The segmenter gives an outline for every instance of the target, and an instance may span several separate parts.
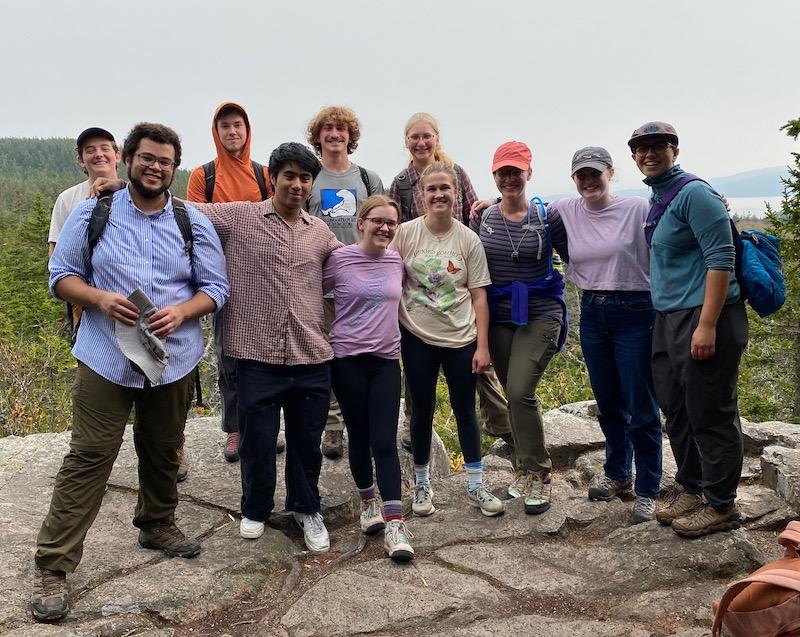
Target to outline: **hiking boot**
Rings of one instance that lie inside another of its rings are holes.
[[[326,430],[323,437],[321,447],[322,454],[329,459],[336,459],[342,456],[343,452],[343,432],[339,430]]]
[[[609,477],[604,474],[602,477],[596,478],[590,486],[588,493],[589,499],[596,501],[609,501],[614,498],[631,492],[632,482],[631,478],[621,481],[617,481]]]
[[[643,496],[636,496],[632,512],[631,519],[632,524],[637,524],[649,521],[655,518],[656,503],[655,499]]]
[[[265,523],[263,522],[252,520],[243,516],[240,522],[240,536],[244,539],[257,539],[261,537],[265,530]]]
[[[139,544],[144,548],[164,551],[169,557],[176,557],[191,558],[199,554],[201,547],[200,543],[193,539],[187,538],[173,522],[158,524],[145,528],[140,529],[138,540]]]
[[[551,481],[549,472],[542,475],[529,471],[527,484],[525,489],[524,498],[525,514],[539,514],[543,513],[549,509],[551,505]]]
[[[330,542],[328,532],[324,524],[321,513],[305,514],[293,512],[293,516],[296,522],[303,531],[305,544],[309,550],[314,553],[324,553],[330,551]]]
[[[734,505],[725,511],[720,512],[716,510],[709,504],[705,503],[684,516],[674,519],[671,525],[673,530],[679,535],[684,537],[693,538],[704,536],[714,532],[734,530],[740,528],[740,513],[738,507]]]
[[[360,523],[361,529],[364,533],[370,535],[385,528],[386,524],[384,520],[380,506],[377,499],[375,498],[366,501],[361,501]]]
[[[231,432],[227,433],[227,438],[223,453],[225,460],[231,463],[237,462],[240,458],[238,449],[239,445],[240,435],[238,431],[236,432]]]
[[[413,536],[410,531],[406,528],[403,520],[391,520],[386,526],[384,536],[384,547],[389,557],[393,560],[400,562],[407,562],[412,560],[414,556],[414,551],[410,544],[409,539]]]
[[[702,505],[702,496],[699,494],[693,494],[689,493],[681,486],[677,484],[673,484],[662,491],[656,502],[656,518],[661,525],[670,525],[676,519],[684,516]]]
[[[516,470],[514,473],[514,481],[508,486],[507,492],[510,498],[518,498],[524,493],[527,482],[528,475],[526,471],[522,470]]]
[[[177,475],[177,482],[182,482],[187,479],[188,473],[188,465],[185,457],[184,448],[185,441],[177,450],[177,457],[179,465]]]
[[[56,621],[66,616],[69,610],[68,590],[65,571],[55,571],[35,566],[33,591],[29,600],[29,608],[35,621],[48,622]]]
[[[286,448],[286,442],[285,437],[283,433],[279,432],[277,437],[276,446],[276,454],[280,454],[284,452]]]
[[[492,517],[502,514],[505,510],[504,503],[488,491],[483,484],[479,484],[472,490],[468,490],[468,500],[471,505],[480,509],[483,516]]]
[[[435,512],[435,508],[432,501],[433,491],[430,484],[418,484],[414,486],[413,493],[412,511],[416,515],[422,517],[429,516]]]
[[[412,443],[410,426],[410,422],[404,420],[402,424],[401,435],[401,445],[403,449],[410,453],[412,452]]]

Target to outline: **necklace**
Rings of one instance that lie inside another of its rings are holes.
[[[499,210],[500,215],[503,222],[512,251],[511,256],[513,262],[516,263],[519,261],[519,251],[524,240],[531,228],[530,219],[530,208],[527,215],[527,222],[524,226],[525,230],[517,245],[515,246],[510,233],[505,216],[502,214],[502,210]]]

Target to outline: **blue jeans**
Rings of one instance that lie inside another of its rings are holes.
[[[662,432],[651,367],[652,335],[655,316],[649,292],[620,292],[604,293],[583,291],[581,305],[580,340],[598,410],[598,419],[606,440],[606,459],[604,467],[606,476],[617,481],[630,479],[634,457],[636,468],[635,491],[637,495],[654,498],[659,494],[662,468]]]

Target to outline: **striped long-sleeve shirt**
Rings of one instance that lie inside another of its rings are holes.
[[[109,220],[93,252],[91,266],[88,262],[88,225],[96,200],[92,199],[80,204],[69,217],[62,231],[50,264],[50,289],[55,295],[55,284],[66,276],[75,275],[103,290],[117,292],[126,296],[138,288],[145,292],[158,309],[190,300],[199,290],[208,295],[219,309],[226,302],[229,292],[225,263],[219,238],[209,220],[189,205],[185,206],[191,221],[194,243],[193,264],[185,252],[183,238],[173,213],[171,196],[163,211],[147,215],[136,208],[127,188],[114,193]],[[107,380],[126,387],[143,387],[145,376],[132,370],[129,360],[122,354],[116,339],[113,320],[97,309],[88,309],[83,313],[73,353],[75,357]],[[199,362],[204,348],[200,322],[196,319],[186,321],[164,340],[170,359],[159,384],[167,384],[186,376]]]
[[[485,250],[492,284],[503,287],[515,281],[532,282],[546,275],[548,270],[548,248],[546,244],[545,229],[537,215],[531,212],[529,229],[527,218],[517,223],[504,219],[501,213],[499,204],[494,204],[483,212],[480,218],[470,221],[470,227],[478,233]],[[529,300],[529,320],[549,319],[562,322],[562,306],[554,300],[530,295]],[[553,211],[546,215],[553,246],[562,257],[568,260],[567,237],[562,220],[557,212]],[[506,323],[511,321],[511,300],[505,298],[499,302],[492,319],[492,323]],[[514,252],[518,253],[516,261],[513,257]]]

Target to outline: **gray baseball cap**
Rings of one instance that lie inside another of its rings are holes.
[[[612,159],[608,151],[601,147],[585,147],[575,152],[573,156],[571,174],[573,175],[579,170],[583,168],[591,168],[601,172],[613,167]]]

